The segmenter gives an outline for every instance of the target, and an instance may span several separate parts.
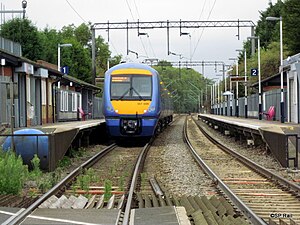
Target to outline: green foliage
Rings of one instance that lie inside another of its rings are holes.
[[[42,175],[42,171],[40,169],[40,160],[37,155],[38,154],[34,154],[34,156],[32,160],[31,159],[32,171],[30,173],[30,177],[34,178],[38,178]]]
[[[289,50],[291,51],[291,56],[300,52],[300,25],[299,27],[300,21],[300,1],[298,0],[288,0],[284,2],[283,13],[283,23],[284,41],[287,45]]]
[[[278,73],[280,64],[280,21],[267,21],[265,17],[282,17],[283,25],[283,52],[284,58],[290,55],[296,54],[300,52],[300,28],[298,25],[300,22],[300,0],[287,0],[283,2],[279,1],[274,5],[271,3],[267,9],[261,12],[261,16],[255,31],[255,36],[260,37],[261,49],[261,78],[264,79]],[[258,68],[257,57],[258,59],[257,50],[257,44],[256,47],[256,53],[251,56],[251,45],[250,41],[246,41],[243,48],[247,50],[247,66],[248,70],[246,74],[250,74],[250,68]],[[244,74],[244,56],[240,54],[239,61],[240,70],[238,74]],[[257,82],[257,77],[249,77],[251,83]],[[243,96],[244,93],[242,88],[238,96]]]
[[[41,41],[41,45],[43,46],[44,53],[42,57],[39,59],[43,59],[43,60],[53,64],[57,64],[57,53],[58,43],[62,42],[58,32],[54,29],[48,28],[48,27],[41,31],[39,33]]]
[[[90,83],[92,82],[91,57],[91,33],[90,29],[91,23],[87,24],[83,23],[77,27],[73,24],[65,26],[60,30],[57,30],[47,27],[39,32],[37,28],[29,19],[16,19],[10,20],[3,24],[1,28],[1,36],[19,43],[22,45],[23,56],[34,61],[39,60],[43,60],[53,64],[57,64],[58,55],[57,54],[58,44],[68,43],[72,44],[72,47],[61,47],[61,66],[69,66],[70,70],[70,75],[74,77]],[[118,64],[121,59],[120,55],[112,57],[107,43],[105,43],[103,37],[97,37],[95,45],[96,53],[97,74],[103,75],[107,68],[107,60],[110,59],[110,66]]]
[[[16,42],[20,43],[22,47],[23,56],[34,61],[43,58],[44,50],[43,46],[42,45],[42,40],[37,28],[33,25],[31,21],[27,19],[14,18],[1,25],[1,36]]]
[[[1,154],[0,159],[0,194],[20,194],[20,193],[28,175],[28,167],[24,165],[22,160],[20,156],[17,156],[13,153],[9,151],[9,152]],[[1,153],[3,149],[0,149]]]
[[[108,180],[105,180],[104,188],[105,186],[104,195],[104,200],[107,201],[109,200],[112,195],[112,181]]]
[[[54,183],[51,174],[47,174],[47,175],[42,176],[38,179],[35,181],[37,181],[37,185],[38,189],[42,192],[40,193],[44,193],[54,186],[57,183]]]
[[[212,82],[208,79],[204,78],[202,74],[199,73],[193,69],[184,67],[178,68],[171,67],[169,62],[164,61],[158,63],[158,66],[154,67],[160,75],[165,87],[167,88],[170,93],[173,93],[174,99],[174,108],[176,112],[181,112],[185,113],[189,111],[193,112],[197,111],[199,102],[198,98],[199,94],[206,92],[206,84],[210,84]]]
[[[64,156],[63,159],[62,159],[59,161],[58,166],[63,168],[66,167],[70,166],[71,164],[71,160],[68,156]]]
[[[277,23],[274,21],[268,21],[267,22],[266,17],[270,16],[275,17],[279,17],[282,15],[283,3],[280,1],[276,1],[278,2],[274,5],[270,4],[268,8],[264,11],[260,12],[261,16],[259,21],[257,23],[256,32],[255,30],[255,35],[260,37],[261,41],[261,46],[262,48],[266,48],[272,41],[278,41],[279,43],[279,22]]]
[[[124,191],[126,189],[124,188],[125,182],[125,177],[123,176],[122,175],[119,179],[119,189],[120,191]]]
[[[97,182],[98,180],[97,176],[95,175],[95,171],[92,169],[87,169],[89,170],[85,170],[82,175],[80,175],[77,179],[75,186],[79,186],[82,190],[88,191],[89,189],[90,184],[93,182]]]

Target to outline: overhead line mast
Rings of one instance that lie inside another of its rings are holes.
[[[125,22],[114,22],[94,23],[91,27],[93,37],[92,38],[92,70],[93,76],[92,80],[94,84],[95,82],[96,73],[95,52],[94,54],[95,48],[95,30],[106,30],[109,35],[109,30],[119,30],[123,29],[127,31],[127,34],[129,29],[136,29],[139,36],[139,29],[159,29],[163,28],[167,29],[167,51],[168,55],[170,54],[169,47],[169,28],[207,28],[234,27],[238,27],[238,32],[237,36],[239,40],[240,35],[239,28],[250,27],[251,29],[251,35],[254,35],[254,30],[255,24],[250,20],[239,20],[217,21],[185,21],[181,20],[177,21],[172,21],[166,20],[168,21],[140,22],[142,21],[132,22],[127,21]],[[129,52],[127,48],[127,54]],[[128,34],[126,38],[128,39]],[[126,47],[128,48],[128,43]]]

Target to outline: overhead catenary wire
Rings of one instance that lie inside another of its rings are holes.
[[[203,28],[199,37],[196,44],[193,52],[191,57],[193,57],[196,51],[201,38],[202,38],[203,32],[204,32],[204,28]],[[207,18],[208,21],[214,8],[216,3],[216,0],[214,0],[213,6],[212,7]]]
[[[133,20],[135,20],[132,10],[128,1],[129,0],[126,0],[127,5],[128,7]],[[148,54],[142,39],[141,36],[139,36],[141,43],[147,57],[148,57]],[[138,18],[140,18],[139,13],[135,2],[134,0],[135,7],[137,12]]]
[[[68,4],[77,15],[86,23],[88,22],[77,12],[77,11],[68,0],[65,1],[68,3]]]
[[[156,57],[156,55],[153,48],[151,41],[151,38],[150,40],[149,35],[147,35],[149,45],[151,50],[154,57]],[[139,19],[140,17],[141,19],[138,8],[136,4],[136,1],[134,0],[134,2],[135,8]]]

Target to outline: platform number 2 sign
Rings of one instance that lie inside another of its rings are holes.
[[[259,71],[258,70],[257,68],[252,68],[251,71],[251,76],[257,76]]]

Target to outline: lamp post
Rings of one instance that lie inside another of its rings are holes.
[[[178,56],[179,58],[179,79],[181,75],[181,59],[183,58],[182,55],[183,54],[179,54],[169,51],[170,56],[171,55]]]
[[[285,118],[284,113],[284,100],[283,83],[283,40],[282,23],[282,18],[281,16],[279,17],[267,17],[266,20],[269,21],[280,21],[280,63],[281,83],[281,98],[280,107],[281,119],[281,123],[284,123]]]
[[[66,44],[58,44],[58,64],[57,62],[58,67],[58,71],[60,71],[61,67],[60,69],[60,48],[63,47],[70,47],[73,45],[69,43]]]
[[[212,104],[212,108],[211,106],[212,110],[212,114],[215,114],[214,107],[215,109],[215,83],[213,83],[211,87],[212,97],[212,102],[211,100]]]
[[[210,88],[210,110],[209,114],[213,113],[212,112],[213,100],[213,88],[212,90],[213,85],[208,85]]]
[[[238,118],[239,116],[239,109],[238,94],[238,82],[236,82],[236,107],[235,114]],[[229,58],[229,60],[234,60],[236,63],[236,76],[238,76],[238,58]],[[232,115],[232,105],[231,107],[231,117]],[[232,88],[233,87],[229,88],[232,89]],[[232,85],[231,82],[230,84]]]
[[[213,85],[213,100],[214,110],[213,108],[214,113],[212,114],[219,114],[219,102],[220,104],[219,96],[220,98],[219,91],[219,80],[218,78],[214,78],[211,80],[218,80],[214,82]],[[216,111],[215,109],[216,107]]]
[[[258,116],[259,120],[262,120],[262,101],[261,84],[261,70],[260,53],[260,38],[255,36],[251,37],[248,37],[248,39],[257,39],[258,41],[258,75],[259,91],[259,105]]]
[[[231,106],[231,97],[232,99],[231,94],[229,98],[228,98],[227,85],[227,81],[226,76],[229,75],[229,82],[230,80],[230,76],[229,71],[230,73],[233,69],[231,68],[227,70],[225,70],[225,67],[223,71],[225,78],[225,84],[223,96],[224,94],[226,98],[225,109],[225,116],[227,116],[228,112],[227,108],[228,104],[228,99],[229,101]],[[231,92],[231,83],[230,85],[230,94]],[[226,73],[227,75],[224,74]]]
[[[248,105],[247,94],[248,96],[247,87],[247,52],[245,47],[244,54],[244,67],[245,83],[245,108],[244,106],[245,110],[245,118],[248,118]]]
[[[236,114],[237,117],[239,117],[239,105],[238,102],[239,104],[238,100],[238,96],[239,84],[237,80],[236,85],[237,99]],[[236,63],[237,71],[237,76],[239,76],[238,59],[237,58],[237,65]],[[239,52],[243,52],[243,50],[242,49],[238,49],[235,51]]]

